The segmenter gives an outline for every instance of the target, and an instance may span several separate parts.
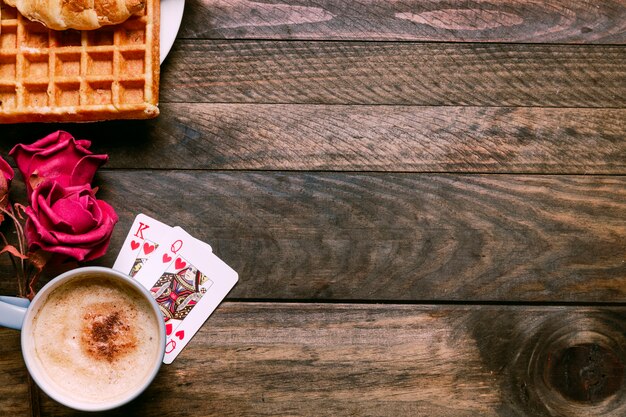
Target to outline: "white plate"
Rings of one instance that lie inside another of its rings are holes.
[[[185,2],[185,0],[161,0],[160,5],[160,63],[162,64],[169,52],[175,40],[181,24]]]

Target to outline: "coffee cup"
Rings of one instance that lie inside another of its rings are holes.
[[[157,303],[149,292],[129,276],[109,268],[93,266],[74,269],[54,278],[39,291],[32,301],[11,297],[0,297],[0,326],[21,329],[21,347],[25,363],[32,378],[45,393],[57,402],[81,411],[102,411],[118,407],[134,399],[148,387],[158,372],[164,356],[166,335],[164,323]]]

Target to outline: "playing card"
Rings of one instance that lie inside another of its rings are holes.
[[[173,232],[174,228],[146,215],[142,213],[137,215],[112,268],[134,277],[148,260],[155,252],[162,241],[167,241]],[[206,246],[209,252],[212,250],[209,244],[198,240],[199,243]]]
[[[238,279],[237,273],[225,263],[209,251],[205,246],[180,228],[174,228],[170,240],[159,247],[155,253],[135,277],[144,287],[149,289],[157,301],[166,323],[167,341],[164,363],[168,364],[172,362],[236,283]]]
[[[137,215],[113,266],[114,269],[134,277],[142,267],[154,253],[158,247],[161,240],[166,239],[171,233],[173,228],[142,213]]]

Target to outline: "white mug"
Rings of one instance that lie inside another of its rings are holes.
[[[30,303],[25,299],[10,297],[0,297],[0,326],[21,330],[21,346],[24,360],[30,374],[39,387],[49,396],[58,402],[72,408],[83,411],[103,411],[118,407],[131,401],[143,392],[150,384],[157,374],[161,366],[165,350],[166,335],[164,323],[158,305],[149,291],[142,287],[138,282],[126,275],[109,268],[92,266],[71,270],[60,275],[52,280],[41,289]],[[136,290],[136,293],[149,302],[158,324],[158,335],[156,335],[160,348],[160,354],[150,363],[140,364],[147,367],[147,377],[139,385],[110,401],[96,403],[71,397],[58,388],[46,378],[39,360],[34,360],[33,337],[33,320],[51,293],[56,289],[78,278],[88,277],[89,276],[97,276],[106,278],[113,281],[120,281]]]

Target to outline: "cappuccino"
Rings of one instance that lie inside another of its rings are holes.
[[[48,382],[64,395],[78,401],[92,403],[104,403],[114,401],[145,383],[153,369],[153,364],[161,352],[159,329],[161,317],[157,316],[151,305],[136,289],[120,280],[113,280],[104,276],[77,277],[53,290],[48,296],[34,317],[32,327],[32,347],[34,360]]]

